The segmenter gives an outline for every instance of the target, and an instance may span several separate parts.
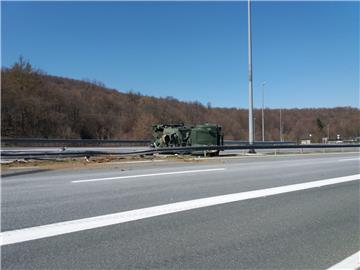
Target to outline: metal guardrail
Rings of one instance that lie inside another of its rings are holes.
[[[32,138],[12,138],[8,139],[1,139],[1,146],[32,146],[37,145],[55,146],[68,146],[66,147],[75,146],[82,146],[87,145],[91,146],[110,145],[149,145],[153,141],[144,139],[142,140],[128,140],[106,139],[54,139]],[[286,144],[297,144],[293,141],[287,141],[283,142],[277,141],[266,141],[264,142],[260,141],[255,143],[258,144]],[[234,140],[225,140],[224,143],[226,145],[233,145],[246,144],[248,141]]]
[[[128,144],[135,145],[133,144],[139,145],[143,145],[150,144],[152,140],[114,140],[86,139],[49,139],[27,138],[15,138],[11,139],[2,139],[0,144],[4,146],[25,145],[31,146],[36,145],[50,145],[71,146],[78,145],[76,146],[89,145],[94,145],[113,144],[117,144],[122,145],[120,144],[130,145]]]
[[[150,144],[153,140],[111,140],[89,139],[47,139],[25,138],[16,138],[12,139],[2,139],[1,144],[5,146],[10,145],[10,146],[15,145],[33,145],[37,144],[48,145],[54,145],[56,144],[61,146],[82,145],[86,144],[87,145],[91,145],[114,144],[141,144],[146,145]],[[296,144],[296,142],[292,141],[278,142],[280,141],[266,141],[264,142],[260,141],[255,144]],[[226,145],[231,145],[246,144],[248,141],[232,140],[225,140],[224,143]]]
[[[255,141],[254,143],[257,145],[265,145],[282,144],[297,144],[297,142],[295,141]],[[248,141],[236,140],[224,140],[224,144],[227,145],[235,145],[244,144],[248,144]]]
[[[269,145],[263,144],[255,144],[251,145],[247,144],[241,144],[237,145],[209,146],[178,147],[162,148],[156,148],[145,150],[125,152],[107,151],[61,151],[57,152],[53,151],[29,152],[13,151],[2,151],[0,156],[7,158],[29,158],[27,159],[43,157],[41,158],[52,157],[86,157],[106,155],[115,156],[147,155],[162,153],[177,153],[181,154],[195,152],[201,152],[215,150],[215,151],[234,150],[245,150],[268,149],[309,149],[344,148],[359,148],[360,144],[308,144],[304,145],[296,144],[295,145],[289,144],[273,144]]]

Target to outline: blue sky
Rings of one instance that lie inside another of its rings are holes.
[[[126,92],[130,90],[153,96],[171,96],[184,101],[199,101],[204,104],[210,102],[213,106],[246,108],[248,99],[247,80],[247,2],[2,2],[2,66],[11,66],[21,54],[35,66],[50,74],[79,79],[95,79],[103,82],[106,86]],[[265,105],[272,108],[353,106],[359,108],[359,2],[252,2],[253,38],[254,103],[258,108],[261,103],[261,81],[266,80]]]

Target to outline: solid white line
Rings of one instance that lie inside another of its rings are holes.
[[[156,176],[174,175],[179,174],[186,174],[199,173],[208,172],[219,171],[223,171],[226,169],[224,168],[215,168],[213,169],[205,169],[197,170],[177,171],[172,172],[156,173],[150,174],[134,175],[122,176],[103,178],[91,179],[79,180],[75,180],[70,182],[73,183],[80,183],[89,182],[102,181],[117,180],[121,179],[138,178]]]
[[[168,161],[166,160],[145,160],[141,161],[142,160],[138,161],[123,161],[117,162],[115,163],[122,164],[130,164],[145,163],[163,162]],[[116,162],[111,162],[111,164],[113,164]]]
[[[341,162],[348,161],[352,161],[356,160],[360,161],[360,158],[347,158],[345,159],[340,159],[337,161]]]
[[[6,245],[44,238],[75,232],[97,228],[148,218],[195,209],[222,204],[269,196],[330,185],[348,182],[360,179],[360,174],[335,178],[304,183],[277,187],[251,191],[231,194],[198,199],[151,207],[116,213],[88,218],[81,219],[28,228],[4,232],[0,233],[0,237],[1,245]]]
[[[348,257],[342,261],[336,264],[329,268],[327,269],[330,270],[354,270],[359,268],[360,266],[360,251],[359,251],[354,254]]]

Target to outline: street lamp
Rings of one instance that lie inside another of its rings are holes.
[[[283,141],[282,134],[282,112],[280,107],[279,115],[280,113],[279,118],[280,118],[279,121],[280,123],[279,126],[280,124],[279,129],[280,141],[282,142]]]
[[[253,84],[252,63],[252,46],[251,25],[251,4],[250,0],[248,0],[248,82],[249,102],[249,113],[248,117],[249,131],[249,144],[253,146],[254,139],[254,135],[253,130],[254,132],[253,123]],[[248,153],[255,153],[254,149],[250,149]]]
[[[252,118],[254,119],[253,124],[254,132],[253,130],[254,134],[254,140],[256,143],[256,117]]]
[[[262,140],[264,143],[265,139],[265,130],[264,115],[264,89],[266,82],[267,81],[263,81],[262,84]]]

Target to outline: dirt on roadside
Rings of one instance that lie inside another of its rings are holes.
[[[156,155],[146,156],[148,155],[141,156],[119,157],[110,156],[106,156],[88,157],[65,158],[53,159],[28,159],[30,160],[23,159],[15,160],[10,162],[2,163],[1,166],[1,170],[4,171],[21,168],[24,169],[28,168],[51,169],[68,169],[75,168],[73,169],[86,168],[108,167],[110,166],[117,165],[138,164],[145,163],[170,161],[177,162],[201,162],[208,161],[207,159],[202,160],[196,157],[187,155]]]

